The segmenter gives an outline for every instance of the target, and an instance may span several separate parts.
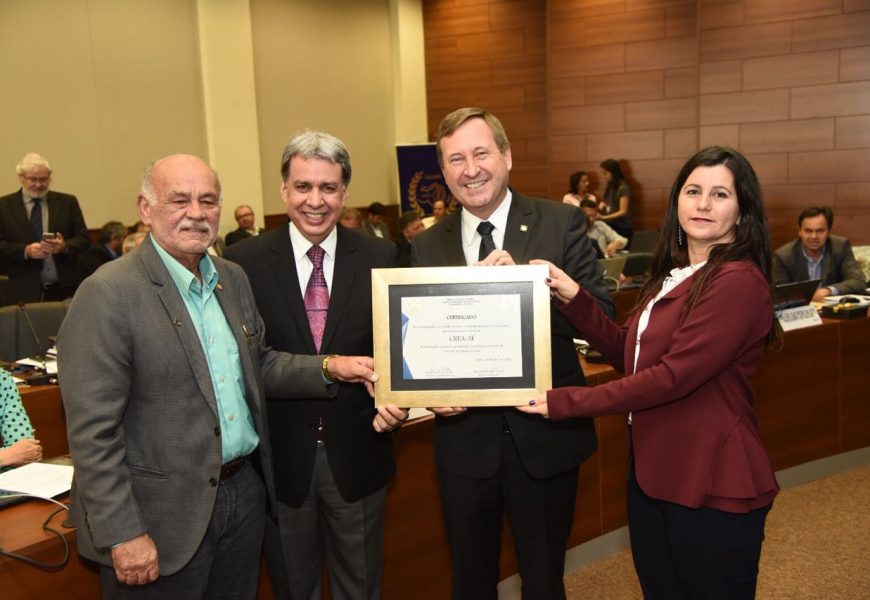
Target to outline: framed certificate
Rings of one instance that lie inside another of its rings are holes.
[[[375,370],[380,378],[376,385],[376,405],[395,404],[402,407],[473,406],[517,406],[551,388],[550,295],[545,282],[549,270],[546,265],[486,267],[450,267],[372,270],[374,346]]]

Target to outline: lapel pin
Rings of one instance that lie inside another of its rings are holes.
[[[216,287],[217,289],[222,291],[223,289],[222,285],[219,281],[216,285]]]
[[[524,224],[520,225],[520,231],[523,232],[527,232],[528,230],[528,226]]]

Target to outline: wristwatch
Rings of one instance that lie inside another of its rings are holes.
[[[335,383],[337,380],[333,377],[328,368],[329,362],[332,358],[339,356],[336,354],[332,354],[324,357],[321,366],[321,370],[323,378],[330,384]]]

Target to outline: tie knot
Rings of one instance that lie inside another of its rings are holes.
[[[495,227],[490,222],[486,221],[481,221],[477,228],[478,233],[482,236],[486,236],[491,234]]]
[[[41,204],[42,198],[32,198],[33,205],[38,207]]]
[[[315,268],[322,268],[325,252],[322,247],[316,245],[312,245],[307,252],[307,255],[311,261]]]

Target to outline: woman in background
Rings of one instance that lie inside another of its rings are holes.
[[[599,218],[605,221],[621,236],[631,239],[633,232],[630,209],[629,207],[631,195],[631,191],[623,175],[620,165],[616,160],[609,158],[600,163],[602,176],[606,186],[603,198],[599,205],[601,213]]]
[[[552,264],[548,281],[559,309],[595,348],[627,376],[599,386],[554,389],[519,410],[555,419],[629,412],[629,461],[627,493],[628,519],[633,559],[645,599],[754,599],[765,521],[778,489],[771,462],[758,434],[751,380],[766,344],[774,338],[775,328],[770,291],[771,245],[757,177],[744,157],[730,148],[712,147],[700,151],[684,165],[673,186],[649,282],[642,289],[638,308],[622,327],[611,321],[587,292]]]
[[[0,470],[19,466],[42,459],[42,447],[38,440],[33,439],[34,432],[29,419],[23,407],[18,390],[11,375],[4,370],[0,370]]]
[[[578,171],[571,174],[569,181],[569,188],[570,192],[564,195],[562,202],[576,207],[580,207],[580,203],[586,199],[597,201],[596,197],[588,191],[590,182],[589,181],[588,174],[584,171]]]

